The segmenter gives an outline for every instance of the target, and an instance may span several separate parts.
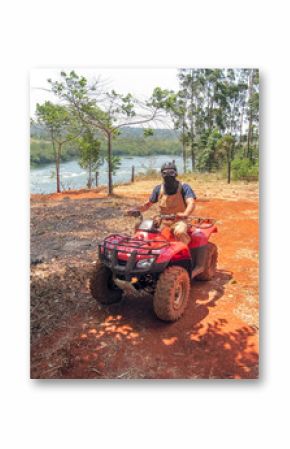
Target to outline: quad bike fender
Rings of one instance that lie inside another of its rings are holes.
[[[189,232],[191,239],[191,243],[190,241],[189,248],[191,249],[206,246],[212,233],[216,233],[218,228],[214,225],[206,229],[194,228]]]
[[[171,243],[165,250],[163,250],[156,260],[156,263],[163,263],[168,262],[168,264],[174,262],[181,260],[190,260],[191,258],[190,252],[188,248],[184,243],[180,242],[173,242],[175,243]]]

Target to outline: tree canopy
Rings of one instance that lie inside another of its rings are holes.
[[[110,195],[113,191],[112,175],[120,165],[120,160],[116,157],[125,154],[140,154],[180,154],[183,158],[184,172],[197,170],[210,172],[226,167],[228,183],[231,178],[232,161],[247,159],[248,163],[235,163],[232,167],[257,167],[259,150],[259,73],[257,69],[202,69],[180,68],[177,73],[180,88],[175,91],[157,86],[146,101],[140,101],[130,93],[122,94],[108,88],[103,80],[91,81],[74,71],[60,73],[60,80],[48,80],[50,90],[59,101],[55,104],[48,101],[36,108],[37,123],[46,128],[48,141],[42,141],[41,146],[36,147],[36,139],[31,143],[36,152],[36,161],[46,160],[41,152],[51,153],[49,145],[50,140],[56,164],[57,180],[57,189],[59,190],[59,170],[60,162],[65,156],[68,141],[79,154],[80,164],[89,170],[89,178],[101,161],[106,160],[108,164],[108,190]],[[180,142],[154,138],[156,125],[165,115],[171,123]],[[137,130],[144,126],[143,134],[136,133],[136,138],[126,131],[131,128]]]

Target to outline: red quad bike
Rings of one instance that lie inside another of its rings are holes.
[[[159,215],[152,219],[144,219],[138,210],[128,211],[127,215],[138,218],[138,223],[135,227],[135,233],[133,237],[120,234],[112,234],[105,238],[103,242],[98,245],[99,255],[99,260],[90,281],[90,287],[93,297],[102,304],[111,304],[121,300],[123,292],[137,296],[147,293],[153,294],[153,305],[155,313],[159,319],[172,322],[178,320],[184,312],[189,302],[191,280],[211,280],[215,274],[217,262],[217,247],[209,241],[210,235],[218,231],[213,218],[188,217],[188,234],[192,238],[188,245],[176,240],[168,225],[160,229],[162,221],[173,221],[178,218],[174,215]]]

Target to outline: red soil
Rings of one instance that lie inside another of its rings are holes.
[[[152,311],[152,298],[148,297],[140,299],[126,298],[119,304],[104,307],[90,299],[86,283],[77,295],[78,304],[64,324],[46,333],[41,333],[32,346],[32,377],[37,378],[219,378],[251,379],[258,377],[258,216],[257,186],[253,187],[235,185],[232,189],[238,192],[237,196],[224,194],[222,199],[210,195],[210,187],[206,190],[209,201],[197,203],[196,215],[215,217],[218,221],[218,233],[212,236],[212,240],[219,247],[218,271],[215,279],[208,282],[195,281],[192,286],[190,304],[183,317],[175,323],[167,324],[158,320]],[[85,194],[87,198],[102,197],[104,193],[70,192],[70,199],[79,198]],[[129,186],[118,191],[118,195],[133,194]],[[49,195],[48,202],[68,195],[69,194]],[[136,192],[145,199],[147,189]],[[34,200],[39,201],[38,197],[34,196]]]

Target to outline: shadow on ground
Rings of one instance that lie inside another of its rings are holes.
[[[78,276],[73,272],[64,271],[61,278],[63,283],[61,293],[56,286],[59,281],[59,273],[49,276],[41,285],[37,292],[38,300],[43,301],[45,297],[44,291],[54,292],[54,299],[60,298],[55,304],[55,311],[59,308],[57,323],[53,322],[57,317],[48,315],[42,318],[47,325],[47,334],[39,339],[35,338],[32,347],[31,374],[33,378],[151,378],[168,379],[205,378],[257,378],[258,357],[251,342],[251,337],[255,335],[256,329],[244,326],[236,329],[229,329],[228,319],[215,318],[214,311],[223,295],[225,286],[231,278],[231,273],[219,270],[216,279],[208,282],[196,282],[192,284],[190,304],[183,317],[175,323],[165,323],[157,319],[153,312],[151,295],[140,299],[125,297],[120,303],[109,306],[98,305],[90,296],[85,282],[88,272],[87,266]],[[78,280],[82,285],[82,294],[75,293]],[[66,289],[64,285],[69,282]]]

